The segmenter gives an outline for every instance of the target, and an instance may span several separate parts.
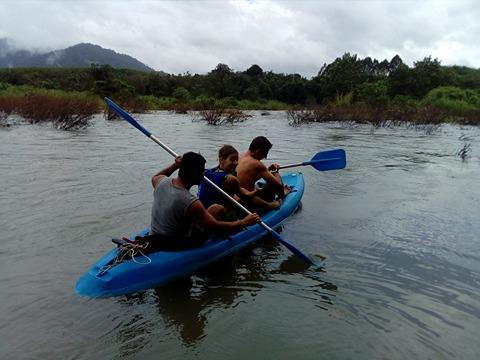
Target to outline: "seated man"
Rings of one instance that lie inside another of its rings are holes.
[[[198,153],[188,152],[181,157],[177,158],[173,164],[157,173],[152,178],[152,184],[154,188],[154,199],[152,210],[151,228],[149,241],[154,248],[161,249],[184,249],[201,245],[207,238],[205,232],[226,232],[239,229],[260,221],[260,217],[256,214],[251,214],[242,219],[230,222],[216,220],[226,212],[222,205],[214,204],[207,211],[200,201],[189,191],[192,186],[200,184],[203,178],[205,169],[205,159]],[[174,178],[169,177],[179,168],[178,176]]]
[[[232,145],[225,145],[220,148],[218,155],[219,164],[215,168],[209,169],[205,171],[205,176],[215,184],[236,200],[241,202],[250,200],[254,197],[257,190],[252,191],[248,191],[240,186],[235,172],[238,162],[239,153]],[[210,184],[203,180],[199,187],[198,197],[206,209],[213,204],[220,204],[224,206],[226,210],[226,218],[232,220],[237,218],[243,213],[236,206]]]
[[[267,210],[279,207],[283,198],[290,190],[285,188],[278,172],[279,165],[275,164],[270,165],[268,169],[261,161],[267,157],[268,153],[272,146],[269,140],[265,136],[260,136],[253,139],[247,151],[241,155],[237,168],[237,177],[242,187],[249,191],[255,190],[256,183],[259,179],[263,179],[267,184],[256,193],[251,205],[255,208],[261,210]]]

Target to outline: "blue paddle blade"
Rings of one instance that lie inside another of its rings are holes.
[[[346,164],[346,152],[342,149],[337,149],[333,150],[323,151],[317,153],[311,160],[304,163],[304,165],[311,165],[316,169],[320,171],[325,171],[332,170],[341,169],[345,168]]]
[[[123,109],[121,107],[111,100],[109,98],[105,97],[104,99],[107,103],[108,107],[133,126],[139,130],[145,135],[149,138],[152,134],[139,123],[130,115]]]

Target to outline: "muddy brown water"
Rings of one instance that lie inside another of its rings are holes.
[[[175,359],[294,359],[477,359],[480,355],[478,332],[480,328],[480,128],[445,125],[435,130],[396,128],[374,129],[367,125],[353,126],[337,123],[289,127],[284,112],[274,112],[266,117],[255,111],[249,121],[231,126],[214,127],[192,121],[190,116],[161,112],[136,116],[152,132],[179,153],[189,150],[200,151],[214,167],[216,150],[226,142],[243,151],[254,136],[265,135],[275,144],[267,162],[291,163],[310,159],[317,151],[341,147],[347,151],[347,170],[320,173],[311,168],[303,168],[306,184],[302,208],[284,224],[282,235],[308,254],[325,259],[323,270],[308,269],[273,239],[264,239],[234,256],[173,284],[131,295],[105,299],[85,299],[74,294],[75,281],[98,258],[111,247],[110,238],[130,234],[148,225],[152,197],[150,176],[172,160],[168,154],[129,125],[120,121],[106,122],[99,116],[89,129],[65,133],[46,126],[15,125],[0,130],[0,288],[0,358],[57,359]],[[467,159],[463,160],[456,153],[470,143]]]

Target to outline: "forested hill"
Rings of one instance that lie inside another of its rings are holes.
[[[56,50],[45,53],[36,53],[25,50],[13,50],[8,48],[5,42],[0,45],[0,67],[6,67],[10,68],[21,67],[53,67],[74,68],[89,67],[93,64],[106,64],[116,68],[122,68],[150,72],[154,70],[136,59],[128,55],[118,53],[112,50],[103,48],[97,45],[86,43],[78,44],[64,49]]]

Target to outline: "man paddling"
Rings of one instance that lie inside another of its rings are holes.
[[[265,210],[273,209],[279,207],[283,198],[290,190],[285,188],[278,172],[279,164],[271,164],[268,168],[260,161],[266,158],[272,146],[271,142],[265,136],[258,136],[252,140],[248,150],[240,156],[236,170],[240,186],[249,191],[255,190],[256,183],[259,179],[263,179],[267,183],[257,193],[251,204],[254,209]]]
[[[176,158],[174,163],[159,172],[152,177],[152,184],[154,188],[154,199],[151,217],[151,233],[155,239],[153,246],[165,247],[178,246],[185,248],[199,246],[207,239],[206,232],[213,233],[233,231],[260,222],[260,217],[256,214],[249,214],[245,218],[234,221],[219,221],[225,214],[225,209],[222,205],[213,204],[206,210],[197,197],[190,193],[190,187],[200,184],[204,175],[206,161],[202,155],[192,152],[187,152],[181,157]],[[178,176],[174,178],[169,177],[179,168]]]

